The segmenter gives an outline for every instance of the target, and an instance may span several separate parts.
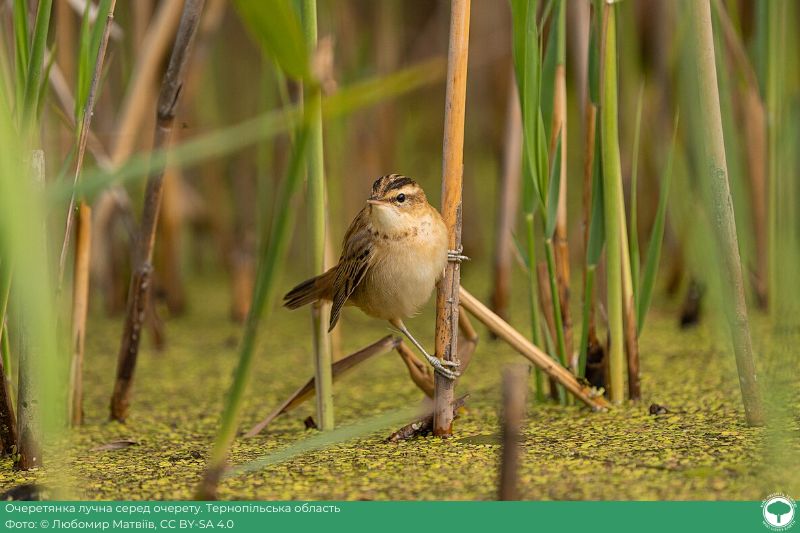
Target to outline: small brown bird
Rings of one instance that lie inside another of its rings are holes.
[[[301,283],[284,296],[284,305],[291,310],[319,300],[328,300],[332,302],[329,331],[336,325],[345,304],[354,305],[370,316],[387,320],[407,337],[421,352],[438,373],[450,379],[456,378],[459,374],[449,367],[458,367],[457,361],[444,361],[430,355],[411,334],[403,323],[403,319],[414,315],[428,300],[436,284],[443,274],[447,261],[460,261],[466,258],[456,251],[448,251],[448,235],[446,226],[439,212],[429,204],[421,187],[412,179],[402,175],[390,174],[375,180],[366,206],[361,210],[351,224],[344,237],[343,248],[338,264],[322,274]]]

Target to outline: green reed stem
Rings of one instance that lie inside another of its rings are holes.
[[[538,304],[536,262],[534,218],[533,213],[526,213],[525,218],[526,232],[528,253],[529,297],[530,315],[532,335],[533,342],[536,346],[543,347],[540,326],[540,320]],[[546,397],[544,389],[546,380],[542,371],[537,367],[535,369],[536,397],[537,401],[541,403],[546,401]]]
[[[624,374],[626,365],[624,355],[621,247],[620,216],[623,208],[620,204],[622,192],[622,178],[619,145],[618,122],[616,27],[614,5],[604,3],[603,10],[605,33],[605,40],[602,53],[601,122],[601,146],[603,170],[605,231],[607,250],[606,258],[607,288],[607,307],[610,344],[609,370],[610,378],[610,398],[613,403],[621,403],[624,398]]]
[[[322,274],[325,268],[326,212],[322,117],[321,112],[321,96],[320,87],[311,87],[311,92],[306,97],[305,113],[309,129],[309,146],[306,154],[307,176],[308,218],[311,253],[311,267],[314,275]],[[334,429],[334,412],[331,349],[328,327],[330,304],[320,302],[312,305],[312,330],[316,385],[316,405],[319,428],[325,432]],[[303,9],[303,24],[307,48],[313,53],[317,45],[317,7],[316,0],[304,0]]]
[[[206,500],[215,494],[217,485],[224,469],[229,450],[237,432],[241,410],[251,371],[257,333],[263,319],[268,318],[274,301],[276,288],[275,283],[278,273],[284,262],[290,233],[294,225],[294,210],[292,206],[292,200],[302,181],[306,148],[308,140],[308,127],[304,125],[296,138],[289,169],[277,198],[269,238],[262,241],[261,257],[253,293],[252,303],[245,325],[239,352],[239,361],[234,374],[234,379],[225,401],[224,409],[202,484],[198,490],[198,496]]]

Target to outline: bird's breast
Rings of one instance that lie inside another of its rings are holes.
[[[447,261],[447,231],[440,217],[435,212],[434,216],[425,216],[404,228],[393,232],[380,233],[375,241],[375,262],[367,274],[367,279],[359,287],[353,301],[368,314],[385,319],[411,317],[428,301],[436,283],[442,275]]]

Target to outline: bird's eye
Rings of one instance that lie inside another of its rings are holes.
[[[398,203],[403,203],[406,199],[406,198],[405,194],[401,193],[402,194],[397,195],[396,199]]]

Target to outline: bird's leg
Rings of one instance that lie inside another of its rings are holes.
[[[459,361],[450,361],[442,360],[429,354],[417,340],[412,335],[400,319],[391,319],[390,323],[405,335],[417,348],[421,352],[437,373],[448,379],[453,380],[459,376],[458,372],[446,367],[459,367]]]
[[[458,249],[454,250],[448,250],[448,262],[454,262],[461,263],[462,261],[469,260],[470,258],[462,254],[463,250],[463,246],[459,245]]]

